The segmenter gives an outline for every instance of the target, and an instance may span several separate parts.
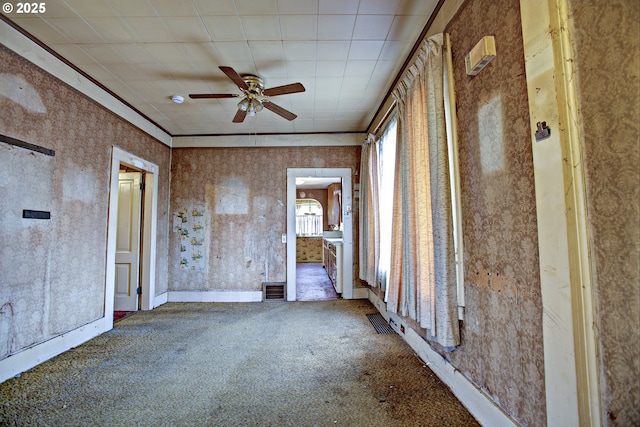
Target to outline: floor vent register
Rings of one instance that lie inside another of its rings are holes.
[[[378,334],[395,333],[394,329],[388,324],[383,316],[379,313],[374,313],[372,314],[368,314],[366,315]]]

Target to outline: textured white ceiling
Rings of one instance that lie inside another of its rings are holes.
[[[7,17],[116,94],[173,135],[332,132],[364,132],[433,11],[438,0],[58,0],[46,0],[46,12],[38,14],[3,13]],[[237,98],[189,100],[188,93],[240,93],[234,83],[219,70],[217,66],[231,66],[240,74],[256,74],[263,78],[267,88],[300,81],[306,87],[306,92],[272,97],[271,101],[299,116],[290,122],[266,109],[240,124],[231,123],[236,111]],[[170,97],[177,94],[187,98],[183,104],[173,104]]]
[[[327,188],[330,184],[335,183],[340,183],[342,178],[336,177],[296,177],[296,189],[318,189]]]

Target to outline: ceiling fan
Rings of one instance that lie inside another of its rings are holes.
[[[270,101],[268,98],[274,96],[296,93],[305,91],[304,86],[300,83],[294,83],[265,89],[263,80],[259,77],[254,75],[246,75],[242,76],[236,72],[233,68],[224,66],[218,67],[238,86],[242,93],[241,95],[235,94],[188,94],[191,99],[216,98],[226,98],[243,97],[238,104],[238,110],[233,120],[234,123],[242,123],[247,115],[252,117],[264,107],[290,121],[295,119],[297,115]]]

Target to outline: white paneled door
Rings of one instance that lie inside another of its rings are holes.
[[[117,232],[116,240],[115,279],[115,292],[114,311],[138,311],[138,291],[139,283],[141,211],[141,172],[120,172],[119,177]]]

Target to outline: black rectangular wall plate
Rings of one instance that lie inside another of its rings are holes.
[[[51,218],[51,215],[49,211],[24,210],[23,209],[23,213],[22,217],[24,218],[33,219],[47,219],[47,220]]]

